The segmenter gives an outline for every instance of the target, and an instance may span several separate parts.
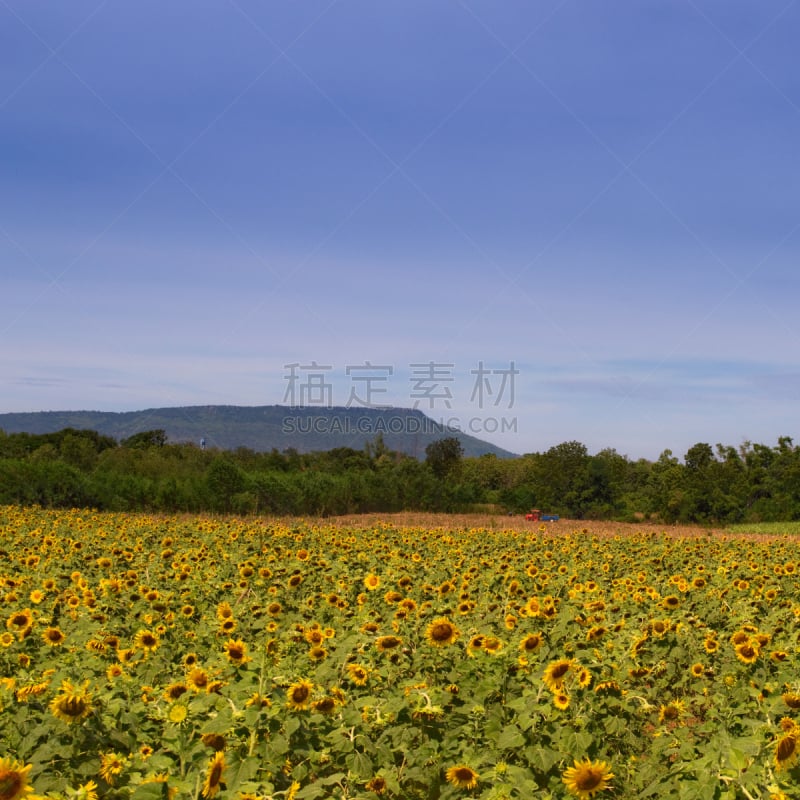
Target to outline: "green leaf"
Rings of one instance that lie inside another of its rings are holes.
[[[540,773],[546,773],[559,761],[560,755],[554,750],[547,747],[529,747],[524,751],[527,759],[533,769]]]
[[[284,756],[289,750],[289,743],[287,739],[280,734],[276,734],[269,739],[268,748],[270,752],[277,756]]]
[[[291,737],[290,736],[297,731],[300,726],[300,721],[298,717],[294,715],[290,715],[286,720],[284,725],[284,729],[287,736]]]
[[[746,755],[739,749],[731,747],[728,752],[728,760],[730,765],[734,770],[741,771],[747,767],[749,761]]]
[[[369,778],[373,772],[373,767],[371,759],[363,753],[356,752],[347,758],[347,764],[349,769],[358,777],[362,779]]]
[[[516,749],[524,746],[525,742],[523,734],[515,724],[508,724],[502,731],[496,739],[497,748],[501,750],[512,749]]]
[[[162,800],[169,797],[169,790],[167,782],[162,783],[154,782],[152,783],[145,783],[141,784],[136,788],[131,796],[131,800]]]
[[[301,800],[313,800],[313,798],[319,797],[325,794],[325,789],[318,783],[314,783],[300,789],[295,796]]]
[[[338,783],[347,777],[344,772],[338,772],[320,779],[318,782],[322,785],[329,785]]]

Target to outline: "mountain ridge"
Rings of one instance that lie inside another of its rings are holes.
[[[53,433],[66,428],[90,429],[119,440],[147,430],[163,429],[171,443],[191,442],[225,450],[234,450],[242,446],[259,452],[292,449],[300,453],[324,451],[342,447],[362,449],[380,434],[388,448],[420,459],[424,458],[427,445],[439,439],[452,436],[458,438],[466,456],[494,455],[501,458],[511,458],[517,455],[477,437],[435,421],[417,409],[402,408],[287,406],[196,405],[192,406],[158,407],[133,411],[112,412],[91,410],[0,413],[0,429],[8,433]]]

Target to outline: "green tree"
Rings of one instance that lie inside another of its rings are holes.
[[[219,455],[211,462],[206,475],[206,483],[211,504],[213,510],[229,512],[233,510],[235,496],[245,491],[246,485],[245,475],[228,457]]]
[[[137,433],[121,441],[121,446],[131,448],[146,449],[152,447],[163,447],[167,442],[167,436],[164,429],[154,429]]]
[[[426,448],[426,462],[436,477],[442,480],[452,477],[459,470],[463,456],[463,448],[458,438],[454,437],[447,437],[430,443]]]

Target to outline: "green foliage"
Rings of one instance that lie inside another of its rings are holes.
[[[295,450],[259,452],[242,446],[232,451],[168,443],[162,428],[133,435],[118,444],[96,433],[72,428],[53,434],[0,434],[0,502],[58,507],[89,506],[107,510],[212,511],[219,512],[328,515],[412,510],[457,512],[483,508],[521,514],[533,507],[571,519],[657,520],[666,523],[717,525],[800,520],[800,450],[789,437],[781,437],[774,447],[747,442],[739,448],[699,443],[690,448],[682,461],[666,449],[656,461],[632,461],[609,447],[592,456],[581,442],[567,441],[545,451],[505,460],[490,454],[467,458],[457,437],[447,437],[428,444],[424,463],[389,448],[381,435],[362,449],[340,447],[316,453],[301,453]]]
[[[452,437],[447,437],[430,443],[425,449],[426,457],[426,462],[430,467],[436,477],[443,480],[453,476],[459,469],[463,455],[463,448],[459,439]]]
[[[122,440],[121,443],[122,447],[136,448],[163,447],[167,441],[167,436],[164,429],[153,429],[155,430],[142,431]]]

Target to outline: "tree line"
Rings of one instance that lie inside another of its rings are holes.
[[[448,436],[429,445],[422,461],[388,449],[380,436],[360,450],[345,447],[303,455],[294,450],[258,452],[245,448],[229,451],[201,448],[189,443],[170,443],[163,430],[147,431],[119,441],[91,430],[67,429],[51,434],[6,433],[0,430],[0,503],[57,507],[91,507],[103,510],[298,515],[329,515],[370,512],[421,511],[523,513],[533,507],[571,519],[652,520],[665,523],[722,524],[800,519],[800,448],[787,436],[772,446],[747,442],[738,447],[697,443],[680,460],[666,449],[656,461],[632,460],[610,448],[591,455],[580,441],[563,442],[543,452],[503,460],[493,455],[465,458],[459,440]]]

